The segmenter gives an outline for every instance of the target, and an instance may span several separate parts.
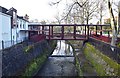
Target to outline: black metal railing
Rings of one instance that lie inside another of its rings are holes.
[[[1,42],[0,40],[0,50],[2,50],[6,48],[10,47],[19,43],[21,43],[25,41],[28,41],[28,38],[26,37],[22,40],[13,41],[15,40],[10,41],[12,40],[6,41],[2,40]]]

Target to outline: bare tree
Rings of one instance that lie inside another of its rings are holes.
[[[58,24],[61,24],[62,20],[61,20],[59,12],[58,12],[56,16],[55,15],[55,19],[56,19]]]
[[[116,23],[115,25],[115,20],[112,7],[110,0],[108,0],[108,7],[111,21],[112,34],[112,38],[111,43],[112,46],[116,46],[117,35],[118,31]]]
[[[99,24],[102,24],[102,19],[105,14],[103,13],[106,9],[106,5],[104,0],[99,0],[98,11],[97,13],[99,14]]]
[[[78,16],[82,21],[82,23],[85,23],[86,20],[86,24],[89,24],[89,19],[90,21],[95,14],[96,11],[97,13],[98,7],[98,0],[74,0],[73,3],[74,3],[72,7],[72,9],[75,8],[76,8],[77,11],[75,12],[77,13],[73,12],[75,15],[77,15],[79,12],[80,16],[78,14],[77,18]],[[75,7],[73,6],[78,5]],[[74,9],[73,11],[75,11]],[[78,6],[80,7],[77,7]],[[78,9],[79,8],[81,9]],[[71,11],[72,11],[73,10],[71,10]],[[76,16],[75,16],[75,17],[76,17]]]
[[[120,31],[120,2],[119,0],[118,11],[118,34]]]

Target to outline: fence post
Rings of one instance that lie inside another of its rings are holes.
[[[108,38],[110,38],[110,32],[108,30]]]
[[[91,31],[93,30],[90,30],[90,37],[92,35]]]
[[[2,39],[2,49],[4,49],[4,41]]]
[[[87,30],[88,28],[87,33],[87,39],[89,39],[89,25],[87,25]]]
[[[96,36],[97,34],[97,24],[96,26]]]
[[[74,25],[74,39],[76,39],[76,25]]]
[[[102,35],[102,25],[101,28],[100,35]]]

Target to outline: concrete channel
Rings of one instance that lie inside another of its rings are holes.
[[[64,41],[58,41],[57,44],[57,46],[52,55],[49,57],[47,61],[44,65],[38,72],[36,75],[37,76],[77,76],[77,72],[75,66],[75,60],[74,62],[75,59],[73,54],[73,50],[71,46],[69,45]]]

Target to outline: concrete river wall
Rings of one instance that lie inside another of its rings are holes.
[[[21,43],[6,49],[2,51],[0,51],[2,54],[2,76],[31,76],[35,75],[39,68],[43,67],[42,66],[49,56],[53,51],[56,46],[56,41],[49,41],[43,40],[45,41],[37,42],[38,43],[29,42],[29,41]]]

